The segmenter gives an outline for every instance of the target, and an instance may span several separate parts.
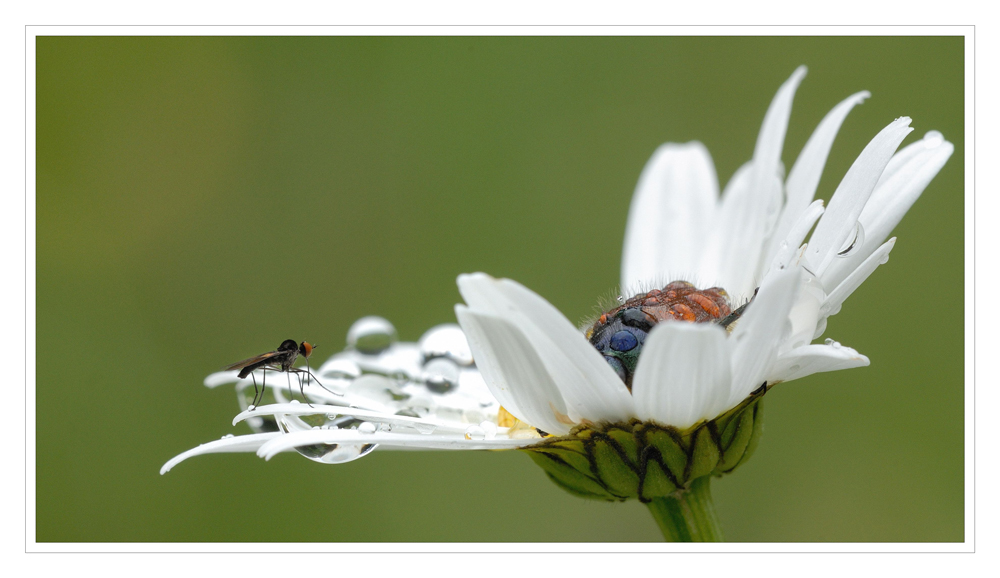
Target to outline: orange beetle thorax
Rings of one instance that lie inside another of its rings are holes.
[[[662,321],[683,321],[697,323],[721,321],[730,315],[731,311],[725,290],[717,287],[700,290],[690,283],[675,280],[661,289],[655,289],[628,299],[618,306],[602,314],[586,333],[587,340],[604,355],[606,360],[630,389],[632,379],[644,341],[653,326]]]

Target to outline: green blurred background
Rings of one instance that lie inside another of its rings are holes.
[[[840,99],[865,88],[874,96],[850,114],[835,144],[818,193],[827,199],[864,144],[897,116],[910,115],[916,128],[904,145],[937,128],[956,146],[955,154],[900,225],[893,258],[852,296],[825,334],[870,356],[869,368],[817,375],[776,388],[768,395],[765,437],[752,462],[712,486],[726,538],[735,541],[960,541],[964,540],[963,311],[964,95],[962,38],[284,38],[46,37],[37,39],[37,541],[642,541],[662,539],[644,505],[584,501],[562,492],[520,452],[378,452],[348,465],[324,466],[287,453],[267,463],[248,453],[195,457],[161,478],[157,469],[172,456],[205,441],[248,429],[229,425],[238,408],[232,388],[207,390],[201,380],[224,364],[272,348],[286,337],[318,343],[321,358],[342,348],[347,327],[362,315],[379,314],[394,322],[404,340],[414,340],[434,324],[453,321],[457,273],[479,271],[516,279],[549,299],[572,320],[583,319],[616,284],[629,198],[645,161],[662,141],[702,140],[712,153],[723,185],[751,154],[763,115],[776,90],[800,63],[810,67],[794,104],[783,160],[789,168],[816,124]]]

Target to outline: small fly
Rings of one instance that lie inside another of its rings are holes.
[[[224,367],[224,371],[240,369],[238,377],[242,379],[249,375],[253,378],[255,394],[251,409],[255,408],[262,400],[266,384],[266,373],[268,369],[274,371],[297,374],[300,386],[300,392],[305,400],[304,389],[301,374],[307,374],[307,378],[315,379],[318,384],[331,393],[342,395],[328,389],[312,374],[308,364],[308,358],[316,346],[304,341],[300,344],[290,339],[282,342],[276,350],[258,355]],[[263,369],[263,383],[259,392],[253,372],[258,369]],[[307,369],[302,369],[291,367],[300,355],[306,360]],[[289,395],[291,398],[291,385],[289,380]]]

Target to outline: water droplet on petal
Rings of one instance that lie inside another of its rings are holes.
[[[931,130],[925,134],[922,140],[924,146],[928,149],[936,148],[944,143],[944,137],[939,131]]]
[[[483,421],[478,425],[485,431],[486,439],[494,439],[496,435],[498,429],[496,424],[490,421]]]
[[[442,357],[431,360],[423,366],[422,381],[430,391],[440,394],[444,394],[456,388],[459,382],[460,371],[457,365],[448,359]]]
[[[223,435],[221,439],[227,439],[235,437],[233,436],[235,435],[230,433],[230,434]]]
[[[470,440],[484,440],[486,437],[486,431],[481,427],[477,425],[472,425],[467,428],[465,432],[465,439]]]
[[[357,426],[357,431],[361,433],[374,433],[376,430],[376,426],[374,423],[366,421]]]
[[[465,335],[460,326],[453,324],[443,324],[435,327],[427,331],[419,340],[419,347],[423,362],[426,363],[437,358],[445,358],[464,366],[471,365],[473,361],[471,350]]]
[[[350,395],[369,400],[382,404],[390,404],[393,400],[393,394],[396,390],[396,382],[380,375],[367,374],[355,379],[347,390]],[[357,409],[356,404],[350,407]]]
[[[252,411],[252,410],[256,409],[256,406],[252,404],[251,403],[248,407],[248,411]]]
[[[296,451],[308,459],[321,463],[330,464],[346,463],[367,455],[376,449],[379,444],[314,444],[295,447]]]
[[[298,400],[294,399],[293,399],[288,403],[295,405],[301,403]]]
[[[824,344],[827,345],[831,345],[835,341],[831,338],[827,338],[824,340]]]
[[[363,373],[358,364],[348,359],[331,359],[322,365],[318,373],[325,377],[346,379],[350,380],[358,377]]]
[[[396,329],[388,320],[375,316],[368,316],[357,320],[350,328],[347,334],[347,345],[349,349],[354,349],[363,354],[371,355],[379,353],[389,348],[397,339]]]
[[[434,432],[435,426],[431,424],[423,423],[417,423],[413,425],[417,431],[422,434],[430,434]]]
[[[837,257],[848,257],[858,252],[863,245],[865,238],[864,229],[861,223],[857,222],[855,225],[853,233],[849,238],[851,239],[844,248],[843,248],[837,253]]]
[[[623,295],[619,295],[617,296],[616,297],[616,301],[620,304],[624,304],[626,300]]]

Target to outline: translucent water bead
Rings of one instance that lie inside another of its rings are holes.
[[[437,358],[446,358],[461,366],[467,366],[473,363],[471,349],[462,329],[457,324],[444,324],[431,328],[419,339],[419,347],[424,363]]]
[[[353,349],[361,353],[369,355],[377,354],[391,347],[397,340],[397,333],[395,327],[386,319],[376,316],[367,316],[356,321],[350,328],[347,334],[347,345],[349,349]]]

